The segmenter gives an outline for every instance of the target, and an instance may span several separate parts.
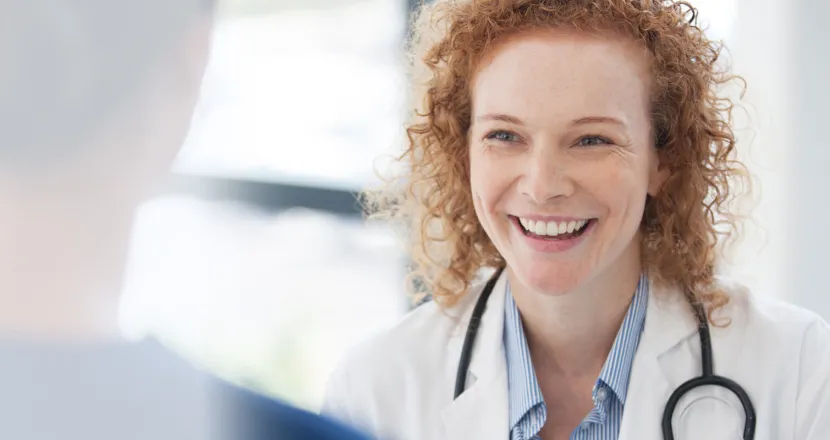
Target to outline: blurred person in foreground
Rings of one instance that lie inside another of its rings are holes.
[[[721,249],[739,230],[733,202],[742,191],[748,173],[736,157],[728,84],[734,77],[718,59],[722,48],[698,27],[694,8],[688,2],[668,0],[438,0],[424,9],[413,33],[417,109],[408,130],[409,145],[402,157],[405,175],[371,200],[370,206],[408,226],[416,277],[435,299],[412,312],[400,325],[352,351],[332,375],[325,410],[395,439],[589,440],[726,439],[747,438],[765,439],[823,440],[830,438],[830,327],[812,312],[753,294],[741,285],[716,274]]]
[[[153,341],[129,342],[122,339],[118,323],[118,305],[132,221],[137,206],[163,181],[186,135],[199,92],[208,56],[214,5],[208,0],[0,0],[0,222],[0,439],[110,440],[115,439],[192,440],[226,439],[358,439],[363,437],[333,422],[224,383],[192,367]]]

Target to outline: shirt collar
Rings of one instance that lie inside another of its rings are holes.
[[[539,428],[524,426],[525,431],[536,432],[544,425],[544,414],[540,418],[533,414],[539,411],[546,412],[544,401],[532,362],[519,311],[513,297],[508,283],[505,298],[504,343],[508,377],[509,401],[509,421],[512,429],[529,416],[533,424]],[[597,379],[611,389],[621,403],[625,403],[632,365],[644,324],[648,300],[649,284],[646,275],[641,275],[636,291],[627,311],[599,377]],[[595,397],[599,387],[594,388]]]
[[[601,371],[598,379],[611,388],[621,403],[625,404],[633,360],[637,349],[644,325],[648,299],[649,283],[646,275],[641,275],[637,289],[618,332],[607,359]]]
[[[511,427],[515,427],[521,419],[535,407],[544,404],[542,393],[534,370],[519,311],[514,300],[508,282],[505,303],[504,343],[508,376],[509,404],[509,419]]]

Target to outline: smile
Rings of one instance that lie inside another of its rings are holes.
[[[568,219],[546,220],[518,217],[510,215],[509,219],[516,229],[521,235],[525,244],[535,251],[545,253],[558,253],[567,251],[579,245],[590,233],[598,222],[597,218],[587,219]]]
[[[526,235],[537,238],[560,240],[565,240],[578,237],[585,232],[593,219],[589,219],[562,221],[547,221],[535,220],[518,217],[513,217],[519,224],[522,230]]]

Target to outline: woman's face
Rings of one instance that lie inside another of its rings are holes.
[[[491,49],[479,67],[472,85],[472,123],[469,138],[472,195],[478,218],[518,281],[530,289],[552,295],[568,293],[590,282],[630,268],[639,269],[639,229],[647,194],[655,194],[664,176],[652,145],[650,107],[650,66],[644,49],[622,37],[589,35],[565,30],[544,30],[515,35]]]

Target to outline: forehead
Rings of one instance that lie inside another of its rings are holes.
[[[487,52],[480,62],[472,83],[473,113],[497,111],[528,118],[541,114],[553,116],[576,113],[626,113],[648,111],[651,79],[650,59],[646,50],[634,41],[616,34],[591,34],[570,30],[551,29],[530,31],[513,35],[499,42]]]

